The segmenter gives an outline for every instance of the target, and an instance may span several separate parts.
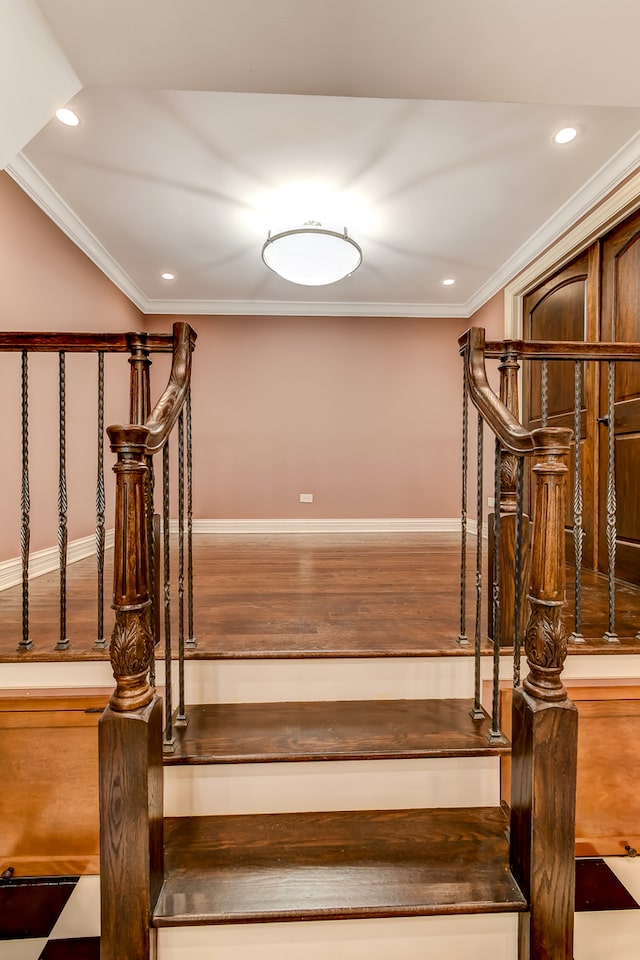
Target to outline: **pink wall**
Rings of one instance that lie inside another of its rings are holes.
[[[58,228],[5,173],[0,173],[0,326],[7,331],[121,331],[144,328],[142,314]],[[58,355],[36,355],[30,362],[30,483],[33,551],[54,545],[57,537],[58,419]],[[68,356],[67,367],[69,537],[73,539],[91,534],[95,529],[96,438],[96,357]],[[3,454],[0,526],[0,560],[16,556],[20,553],[19,513],[20,486],[20,354],[0,354],[0,402],[3,412]],[[128,419],[128,364],[125,356],[106,357],[108,387],[105,406],[107,423]],[[107,450],[107,472],[110,468],[111,456]]]
[[[468,327],[475,326],[484,327],[486,331],[487,339],[502,339],[504,336],[504,291],[501,290],[490,299],[478,310],[469,319],[466,324]]]
[[[200,518],[389,518],[457,517],[460,499],[461,371],[456,339],[469,324],[465,320],[411,318],[277,317],[185,316],[198,332],[193,381],[194,439],[194,515]],[[149,330],[167,330],[171,318],[149,316],[145,319]],[[301,492],[314,494],[314,504],[299,504]]]

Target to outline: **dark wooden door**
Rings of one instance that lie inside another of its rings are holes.
[[[524,339],[582,341],[596,338],[596,317],[595,300],[597,293],[597,250],[593,247],[526,296],[524,303]],[[582,523],[585,534],[583,541],[583,565],[594,566],[594,526],[595,504],[594,475],[594,440],[597,403],[597,371],[594,364],[582,364],[580,443],[583,506]],[[548,384],[547,425],[575,428],[575,391],[574,362],[548,361]],[[523,411],[527,428],[532,429],[542,425],[542,362],[529,361],[523,371]],[[570,479],[566,519],[568,559],[573,560],[574,494],[575,452],[572,447],[570,462]]]
[[[616,576],[634,583],[640,583],[640,363],[619,362],[615,370],[615,402],[614,435],[617,514],[616,551]],[[602,290],[601,339],[628,342],[640,342],[640,213],[636,213],[602,240]],[[599,469],[600,505],[599,568],[605,572],[608,568],[606,524],[608,448],[608,426],[601,422]],[[603,364],[600,388],[600,417],[607,415],[607,369]]]

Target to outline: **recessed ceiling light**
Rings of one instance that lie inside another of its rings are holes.
[[[442,280],[442,285],[446,286],[450,286],[455,284],[455,279],[451,278],[444,278],[446,279]]]
[[[169,272],[163,272],[161,275],[162,279],[169,281],[175,279],[175,275],[173,273]]]
[[[78,115],[74,111],[69,108],[64,107],[56,110],[56,116],[59,121],[65,125],[74,127],[79,125],[80,119]]]
[[[575,127],[565,127],[558,131],[554,136],[554,141],[558,144],[565,144],[570,142],[576,137],[578,132]]]

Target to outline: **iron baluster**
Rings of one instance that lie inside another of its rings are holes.
[[[609,642],[618,642],[618,637],[615,630],[615,577],[616,555],[617,521],[617,509],[615,475],[615,361],[608,361],[607,390],[608,407],[607,411],[608,447],[607,492],[606,508],[607,512],[607,525],[606,529],[608,556],[608,628],[603,637]]]
[[[185,688],[184,665],[185,639],[184,632],[184,605],[185,601],[184,580],[184,540],[185,536],[184,515],[185,500],[184,491],[184,418],[182,410],[179,415],[177,425],[178,447],[178,646],[179,702],[176,720],[176,725],[187,726],[187,721],[185,706]]]
[[[466,373],[466,365],[463,363],[463,399],[462,422],[462,484],[461,507],[461,548],[460,631],[457,642],[461,645],[468,645],[469,641],[466,632],[466,597],[467,575],[467,499],[468,477],[468,387]]]
[[[165,649],[165,730],[164,747],[166,752],[172,752],[175,748],[175,738],[173,732],[172,702],[171,623],[170,571],[170,503],[169,466],[169,443],[167,439],[163,447],[163,548],[164,570],[164,617]]]
[[[191,390],[189,386],[186,399],[186,435],[187,491],[187,591],[188,613],[188,634],[186,646],[190,648],[197,648],[197,642],[194,632],[194,606],[193,583],[193,489],[192,481],[193,471],[191,400]]]
[[[582,361],[576,360],[574,367],[574,479],[573,502],[573,536],[575,560],[575,596],[574,629],[569,638],[570,642],[579,643],[584,642],[584,637],[581,632],[581,618],[582,608],[581,597],[582,577],[583,543],[585,532],[582,525],[583,513],[583,497],[581,431],[582,386]]]
[[[67,524],[68,510],[66,471],[66,384],[65,355],[64,351],[59,351],[59,476],[58,499],[58,537],[59,559],[60,595],[59,618],[60,622],[59,639],[56,645],[55,650],[65,650],[69,648],[70,642],[66,634],[67,598],[66,594],[67,580],[67,564],[68,530]]]
[[[483,719],[485,715],[481,705],[481,641],[482,585],[483,522],[483,444],[484,422],[482,416],[478,413],[477,422],[477,528],[476,551],[476,592],[475,625],[474,674],[474,705],[471,713],[472,719]]]
[[[105,550],[105,512],[106,508],[104,466],[104,351],[98,351],[98,392],[97,415],[97,476],[96,499],[96,547],[97,569],[97,590],[98,594],[97,605],[97,638],[94,645],[95,649],[105,649],[107,645],[104,633],[104,572]]]
[[[33,647],[33,642],[29,635],[29,563],[30,541],[30,499],[29,476],[29,432],[28,409],[28,354],[25,349],[21,355],[21,407],[22,459],[21,482],[21,549],[22,571],[22,636],[17,649],[21,651],[28,650]]]
[[[514,605],[514,642],[513,685],[517,688],[520,684],[520,666],[522,641],[521,632],[522,598],[523,586],[522,582],[523,574],[523,530],[524,508],[524,487],[525,461],[524,457],[517,457],[516,507],[515,546],[515,582]]]
[[[495,477],[494,496],[495,502],[494,515],[494,574],[492,594],[494,632],[493,637],[493,648],[492,707],[491,728],[488,736],[491,741],[503,740],[499,727],[499,681],[500,659],[500,521],[500,503],[502,460],[502,450],[500,442],[496,437],[495,444]]]
[[[542,360],[541,365],[541,423],[542,427],[546,427],[548,424],[548,360]]]

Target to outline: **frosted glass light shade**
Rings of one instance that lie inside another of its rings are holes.
[[[262,257],[266,266],[283,278],[291,282],[304,285],[327,285],[344,278],[354,272],[362,261],[362,251],[358,244],[348,237],[346,227],[343,234],[309,226],[272,235],[270,233],[262,249]]]

